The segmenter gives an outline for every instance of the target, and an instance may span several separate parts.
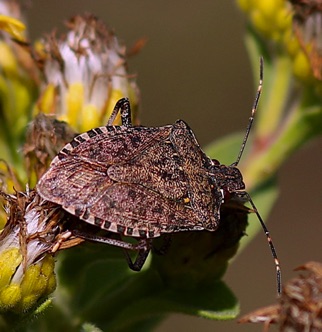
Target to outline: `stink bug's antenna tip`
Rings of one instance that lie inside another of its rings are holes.
[[[251,113],[243,141],[238,155],[236,161],[230,166],[236,166],[238,165],[244,151],[250,132],[254,119],[256,111],[257,111],[258,104],[262,89],[263,81],[263,57],[260,57],[260,74],[259,83],[256,94]]]

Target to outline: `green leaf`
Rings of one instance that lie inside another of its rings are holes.
[[[205,148],[205,152],[210,158],[218,160],[221,164],[228,165],[232,164],[236,159],[241,146],[242,140],[243,142],[244,133],[235,133],[230,135],[226,136],[211,143]]]
[[[98,328],[94,325],[89,323],[85,323],[82,325],[81,332],[103,332],[102,330]]]
[[[197,288],[190,290],[174,290],[168,287],[162,287],[155,290],[154,294],[135,301],[130,305],[125,307],[119,314],[115,316],[111,324],[106,324],[105,330],[122,331],[133,331],[132,327],[141,321],[149,320],[153,317],[159,318],[167,314],[174,313],[181,313],[203,317],[210,319],[222,320],[233,319],[239,314],[239,306],[235,297],[226,285],[221,280],[210,284],[206,284]]]
[[[182,280],[182,284],[189,288],[179,288],[173,287],[162,278],[154,265],[148,265],[142,272],[132,272],[127,265],[120,249],[102,245],[90,245],[73,249],[66,252],[59,269],[60,281],[59,292],[55,295],[56,303],[61,310],[61,314],[66,315],[70,318],[64,320],[71,324],[70,330],[75,331],[86,328],[97,328],[108,331],[149,331],[166,315],[172,313],[184,313],[212,319],[232,319],[238,314],[239,306],[233,294],[225,284],[213,277],[209,280],[193,284]],[[227,247],[223,258],[215,257],[223,270],[226,266]],[[53,322],[48,331],[55,331],[55,323]],[[229,254],[235,250],[235,243],[232,248],[228,248]],[[186,278],[190,281],[191,276],[187,274]],[[84,325],[86,321],[93,325]],[[162,259],[167,260],[166,254]],[[206,266],[206,262],[199,266]],[[62,320],[58,319],[58,326]],[[76,324],[81,324],[78,329]],[[201,256],[201,261],[205,260]]]

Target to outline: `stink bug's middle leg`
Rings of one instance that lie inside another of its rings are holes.
[[[120,239],[110,238],[110,237],[91,234],[86,232],[87,233],[77,230],[73,230],[72,233],[74,236],[79,237],[86,240],[96,242],[113,245],[124,249],[125,254],[127,262],[130,268],[135,271],[140,271],[142,268],[146,260],[151,248],[151,239],[141,239],[135,244],[126,242]],[[133,263],[132,260],[127,250],[138,251],[138,256]]]
[[[120,111],[122,125],[127,126],[125,127],[130,127],[132,126],[131,113],[130,103],[128,98],[123,98],[119,100],[118,100],[113,110],[107,123],[107,126],[112,126],[119,111]]]
[[[140,249],[134,262],[132,260],[129,254],[128,250],[125,249],[123,250],[129,267],[130,268],[135,271],[140,271],[142,268],[147,258],[150,251],[150,249],[148,245],[147,248]],[[145,240],[140,240],[143,241]]]

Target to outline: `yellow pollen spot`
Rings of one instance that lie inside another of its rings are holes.
[[[190,202],[190,198],[187,197],[183,199],[184,203],[186,204]]]

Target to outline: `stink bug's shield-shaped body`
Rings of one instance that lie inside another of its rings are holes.
[[[138,247],[113,239],[106,241],[125,248],[150,250],[147,240],[168,233],[192,230],[203,230],[216,231],[220,220],[220,207],[224,199],[225,181],[234,187],[233,191],[245,188],[238,168],[223,166],[207,157],[200,147],[192,131],[184,121],[179,120],[172,125],[160,127],[136,127],[131,125],[129,100],[124,98],[118,102],[108,123],[112,123],[117,112],[121,110],[122,126],[109,125],[93,129],[77,136],[59,152],[52,162],[49,169],[38,182],[37,190],[42,198],[60,205],[68,212],[85,221],[110,232],[143,239]]]
[[[179,120],[173,125],[155,128],[124,126],[110,126],[93,129],[74,138],[72,142],[66,145],[52,162],[49,171],[42,177],[37,186],[37,190],[42,197],[60,205],[67,211],[85,221],[109,231],[129,236],[144,238],[153,238],[165,233],[188,230],[216,230],[220,218],[219,209],[223,199],[222,192],[216,183],[213,173],[214,164],[201,150],[191,130],[183,121]],[[121,99],[117,106],[128,107],[128,99]]]
[[[118,101],[106,127],[99,127],[77,136],[59,152],[53,160],[49,169],[38,182],[37,191],[42,198],[62,206],[66,211],[84,221],[116,234],[133,237],[139,240],[139,244],[131,244],[115,238],[93,236],[89,234],[76,234],[79,236],[96,241],[105,242],[125,248],[139,250],[139,256],[134,264],[128,259],[130,267],[137,270],[141,269],[150,249],[150,240],[163,234],[184,231],[204,230],[215,231],[218,227],[220,220],[220,208],[226,197],[247,197],[256,212],[255,207],[247,193],[243,191],[245,187],[240,171],[236,168],[244,148],[250,129],[260,94],[260,85],[243,144],[236,162],[230,166],[221,165],[218,161],[210,159],[202,150],[192,131],[184,121],[178,120],[174,124],[161,127],[150,127],[132,126],[129,101],[125,98]],[[122,125],[113,127],[112,123],[120,110]]]

